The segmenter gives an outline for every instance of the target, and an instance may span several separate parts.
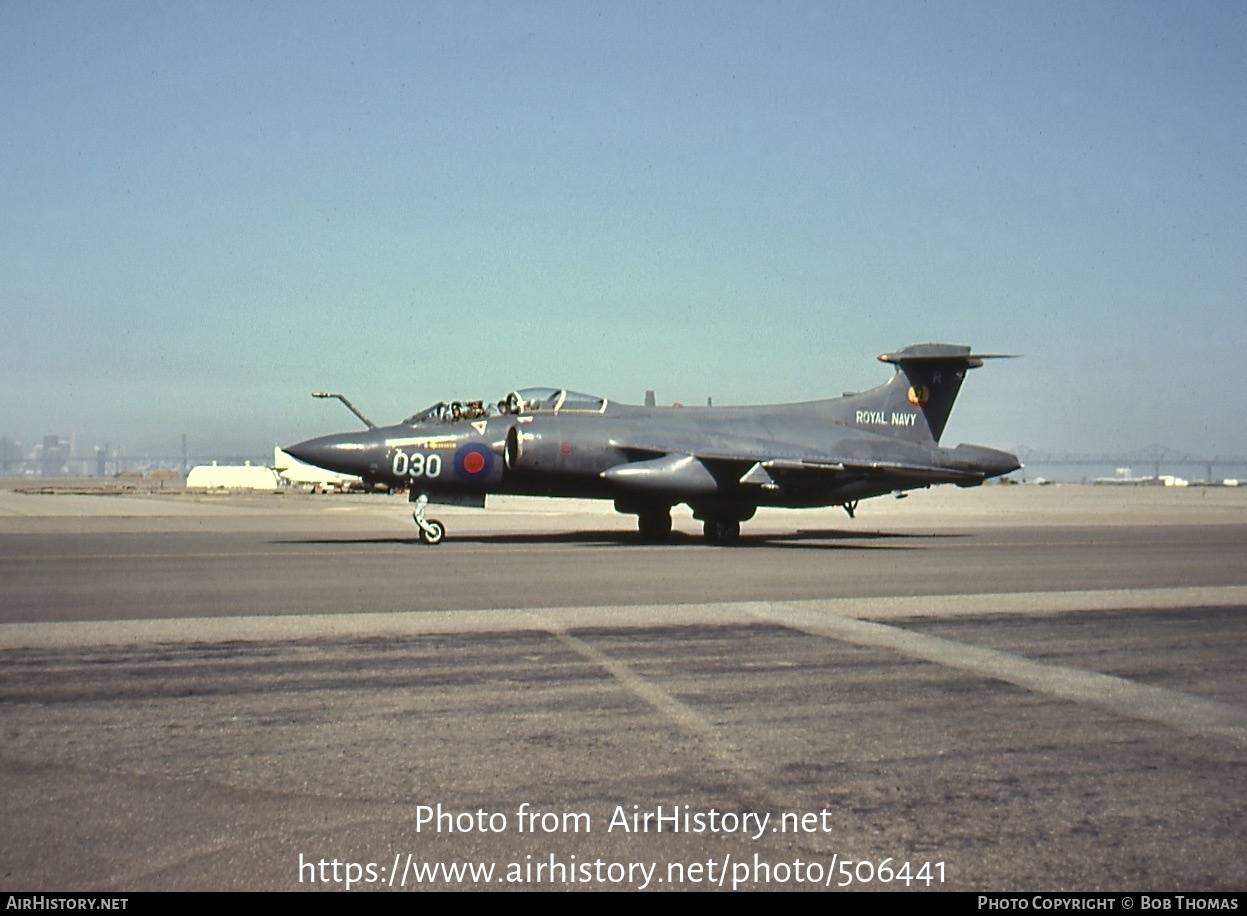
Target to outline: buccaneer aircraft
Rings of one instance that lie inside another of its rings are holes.
[[[624,404],[564,389],[530,388],[513,391],[499,401],[441,401],[392,426],[377,427],[342,398],[368,429],[309,439],[284,450],[304,462],[409,492],[422,541],[439,544],[446,534],[443,523],[425,516],[428,502],[483,506],[487,493],[613,500],[616,511],[636,515],[642,539],[661,542],[671,533],[671,508],[687,503],[710,543],[731,544],[759,506],[802,507],[843,506],[851,517],[862,499],[945,483],[969,487],[1021,468],[1015,454],[975,445],[939,446],[939,441],[967,370],[999,355],[973,354],[967,345],[920,344],[878,356],[896,369],[891,380],[869,391],[811,402],[739,407],[669,407]]]

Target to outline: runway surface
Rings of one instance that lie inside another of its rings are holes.
[[[863,504],[856,521],[835,512],[760,512],[736,548],[705,547],[691,518],[678,516],[672,544],[637,544],[631,519],[586,504],[509,500],[486,512],[438,509],[450,539],[435,549],[418,544],[403,501],[378,497],[0,494],[0,771],[0,889],[53,890],[398,888],[800,888],[1242,890],[1247,883],[1247,491],[993,487],[975,491],[937,490]]]

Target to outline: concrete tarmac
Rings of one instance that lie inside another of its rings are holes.
[[[994,486],[965,492],[947,487],[863,504],[855,521],[838,511],[760,511],[735,549],[704,546],[690,517],[678,515],[671,544],[637,544],[632,520],[593,503],[508,499],[484,511],[436,508],[449,540],[435,549],[418,544],[405,501],[382,496],[0,493],[0,889],[13,890],[353,889],[850,888],[993,890],[1242,890],[1247,884],[1247,491]]]

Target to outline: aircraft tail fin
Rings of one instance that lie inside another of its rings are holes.
[[[878,360],[897,366],[896,374],[884,385],[850,398],[850,405],[853,411],[849,418],[856,425],[875,432],[914,442],[938,443],[943,432],[967,370],[982,366],[985,359],[1009,357],[1002,354],[973,354],[969,346],[931,343],[905,347],[897,351],[879,355]]]

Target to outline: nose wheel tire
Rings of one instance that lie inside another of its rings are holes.
[[[445,527],[439,520],[431,519],[427,519],[421,527],[419,535],[421,540],[426,544],[431,546],[436,545],[441,543],[445,536]]]

